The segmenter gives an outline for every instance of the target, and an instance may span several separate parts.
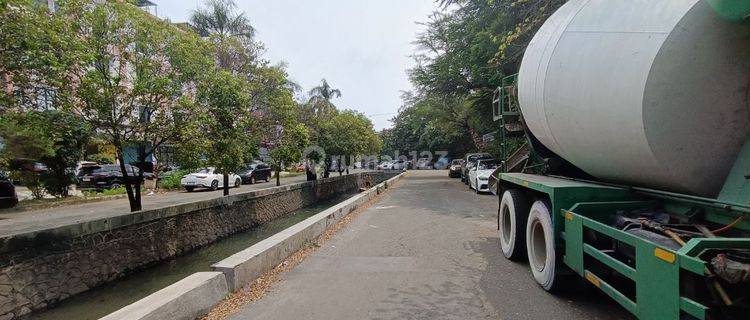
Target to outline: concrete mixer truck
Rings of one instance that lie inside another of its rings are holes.
[[[750,0],[570,0],[548,18],[527,47],[518,75],[506,79],[498,90],[493,108],[504,135],[522,134],[528,142],[508,158],[494,178],[499,201],[498,224],[502,254],[510,260],[527,259],[534,278],[543,289],[553,291],[564,287],[570,277],[581,276],[640,319],[750,319],[750,18]]]

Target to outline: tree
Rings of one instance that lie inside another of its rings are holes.
[[[91,134],[89,128],[77,117],[68,112],[74,101],[75,85],[80,79],[82,72],[78,61],[86,59],[85,47],[79,35],[82,27],[82,18],[85,11],[83,2],[74,0],[63,1],[55,14],[49,12],[48,8],[33,1],[21,0],[8,0],[0,4],[0,47],[0,84],[4,84],[0,94],[0,110],[3,114],[0,123],[0,134],[7,143],[4,152],[5,164],[14,159],[24,159],[42,162],[48,169],[42,175],[26,172],[21,175],[26,179],[25,184],[38,187],[37,195],[42,195],[42,185],[47,193],[57,196],[68,196],[68,186],[76,182],[70,171],[81,158],[83,148]]]
[[[194,11],[190,19],[191,24],[198,32],[201,36],[206,37],[213,35],[218,35],[222,37],[238,37],[250,40],[255,36],[255,30],[250,23],[249,19],[242,13],[236,13],[237,5],[231,0],[208,0],[204,3],[204,7],[198,9]]]
[[[79,81],[81,73],[78,63],[85,58],[85,48],[81,39],[77,36],[82,27],[81,23],[84,5],[81,1],[73,0],[64,1],[56,13],[49,12],[48,8],[31,0],[8,0],[0,2],[0,66],[0,112],[11,110],[24,111],[47,109],[62,109],[72,103],[74,85]]]
[[[331,117],[322,123],[319,133],[319,145],[326,151],[324,178],[330,175],[330,169],[335,159],[338,163],[337,170],[340,175],[344,170],[348,170],[349,162],[356,156],[370,153],[374,154],[381,150],[382,144],[380,138],[373,128],[371,121],[364,115],[355,111],[350,110],[346,110],[341,112],[337,112]]]
[[[332,102],[333,99],[341,97],[341,91],[330,86],[326,79],[322,79],[320,85],[313,88],[308,93],[311,97],[309,102],[312,108],[313,114],[317,117],[323,117],[330,116],[335,108]]]
[[[66,111],[49,111],[42,114],[42,120],[46,133],[46,137],[52,140],[53,151],[50,153],[40,158],[40,162],[46,166],[47,170],[41,174],[42,182],[47,193],[57,197],[68,197],[69,186],[76,183],[76,178],[74,174],[70,169],[75,167],[82,158],[84,148],[88,143],[93,133],[91,129],[81,118]]]
[[[441,148],[456,156],[475,150],[493,150],[497,146],[485,145],[481,136],[498,130],[497,124],[493,122],[491,105],[494,90],[501,84],[503,77],[517,73],[526,46],[546,18],[563,4],[566,0],[531,0],[527,1],[507,0],[441,0],[443,9],[432,14],[427,22],[423,23],[425,31],[419,34],[415,42],[418,49],[414,56],[416,66],[407,71],[415,91],[404,96],[404,106],[393,120],[394,127],[386,143],[387,149],[408,150],[434,150]],[[498,138],[494,143],[503,143]]]
[[[75,110],[113,146],[119,162],[132,212],[142,209],[140,187],[143,180],[143,170],[138,170],[138,177],[129,177],[126,167],[125,147],[135,146],[137,150],[137,164],[143,164],[153,151],[166,142],[187,139],[183,128],[190,127],[189,123],[195,120],[190,88],[195,87],[195,80],[203,71],[212,69],[213,62],[210,56],[210,47],[196,36],[183,31],[144,12],[131,4],[116,2],[105,2],[95,5],[86,16],[87,27],[83,36],[90,59],[81,67],[86,71],[80,82],[77,93],[81,103],[75,105]]]
[[[253,103],[258,106],[262,106],[259,113],[263,140],[269,150],[272,168],[276,173],[276,184],[280,186],[280,173],[285,165],[300,161],[302,156],[302,152],[308,141],[308,130],[299,120],[299,108],[293,98],[293,90],[297,86],[289,81],[283,66],[261,67],[252,79],[264,89],[257,91],[253,98]]]
[[[254,40],[255,30],[244,13],[237,12],[237,7],[233,0],[206,0],[202,6],[194,11],[190,18],[191,25],[202,37],[207,38],[216,45],[216,59],[219,66],[236,74],[249,75],[259,56],[263,46]]]
[[[196,100],[201,118],[203,154],[205,155],[207,164],[213,166],[223,174],[224,195],[229,195],[229,173],[238,171],[257,154],[258,134],[254,129],[257,125],[256,120],[249,106],[250,102],[249,87],[246,78],[233,75],[227,71],[222,70],[212,74],[198,86]]]

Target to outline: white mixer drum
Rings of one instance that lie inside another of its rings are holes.
[[[519,100],[525,120],[531,132],[549,149],[591,175],[608,181],[706,196],[717,195],[750,131],[750,27],[721,20],[703,0],[572,0],[559,9],[542,27],[528,46],[519,75]]]

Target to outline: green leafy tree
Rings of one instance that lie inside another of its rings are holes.
[[[68,112],[54,111],[33,111],[22,113],[6,112],[0,116],[0,137],[5,142],[5,146],[0,152],[1,162],[15,171],[14,175],[20,177],[23,183],[31,189],[35,197],[41,197],[44,192],[57,197],[63,197],[68,196],[68,187],[76,182],[71,170],[82,157],[84,148],[92,134],[90,128],[78,117]],[[40,162],[46,166],[47,170],[40,173],[28,172],[28,168],[14,168],[8,165],[19,160],[29,162]]]
[[[413,56],[417,66],[407,71],[415,90],[404,97],[405,105],[398,116],[393,119],[394,127],[386,142],[387,149],[408,150],[447,150],[454,156],[460,156],[467,152],[477,150],[495,150],[497,146],[485,145],[481,136],[498,130],[497,124],[493,122],[491,105],[493,93],[505,76],[517,73],[526,46],[541,25],[566,0],[441,0],[443,9],[434,13],[424,24],[425,30],[416,37],[417,51]],[[503,143],[498,138],[494,143]]]
[[[166,143],[191,138],[184,130],[195,119],[190,89],[203,71],[212,69],[213,61],[210,56],[210,47],[196,35],[185,32],[144,12],[131,4],[116,2],[105,2],[95,5],[86,16],[87,27],[83,35],[90,59],[84,64],[85,73],[77,90],[80,101],[75,110],[113,146],[120,165],[130,205],[131,211],[141,210],[141,182],[143,178],[143,170],[139,170],[138,177],[130,177],[126,169],[125,148],[135,146],[137,150],[137,163],[142,164],[160,146]]]
[[[86,59],[86,51],[82,40],[78,36],[82,27],[81,19],[85,11],[83,2],[76,0],[62,0],[56,13],[49,12],[47,6],[39,5],[37,1],[27,0],[8,0],[0,2],[0,67],[0,112],[11,110],[28,111],[42,109],[61,109],[73,103],[74,86],[80,78],[81,72],[79,62]]]
[[[53,151],[39,159],[47,167],[47,171],[43,172],[41,176],[42,182],[47,193],[57,197],[67,197],[69,194],[69,186],[76,183],[76,178],[72,170],[82,158],[84,148],[88,143],[93,133],[90,127],[79,117],[65,111],[53,111],[43,113],[41,121],[46,129],[47,134],[46,137],[52,140]]]
[[[374,154],[380,152],[382,145],[379,135],[375,131],[371,122],[365,115],[351,110],[346,110],[336,113],[327,120],[322,122],[319,133],[319,140],[320,146],[326,151],[324,178],[330,175],[330,169],[334,161],[337,161],[338,166],[336,168],[339,174],[348,169],[349,162],[356,156],[366,154]]]
[[[237,172],[257,154],[258,136],[256,129],[257,120],[248,106],[250,102],[249,86],[245,78],[232,75],[227,71],[222,70],[212,75],[198,86],[196,101],[202,115],[200,120],[204,138],[202,144],[207,165],[213,166],[223,174],[224,196],[228,195],[230,183],[234,184],[234,181],[229,181],[229,172]]]
[[[280,185],[280,173],[286,165],[301,161],[302,151],[308,142],[308,131],[306,126],[299,121],[299,113],[300,109],[293,98],[293,91],[297,85],[290,82],[282,65],[278,66],[259,68],[252,79],[255,84],[255,88],[252,100],[253,104],[259,107],[259,118],[262,138],[269,150],[272,168],[276,173],[276,184]]]
[[[341,97],[342,93],[339,89],[334,88],[328,83],[326,79],[322,79],[320,85],[317,86],[311,89],[308,93],[310,97],[309,103],[312,109],[312,112],[315,117],[321,118],[331,116],[336,108],[332,101],[334,99]]]
[[[191,26],[203,37],[207,38],[216,45],[216,59],[219,66],[236,74],[250,75],[253,69],[259,61],[259,56],[263,49],[262,44],[254,40],[255,30],[245,14],[237,11],[237,7],[233,0],[206,0],[203,5],[194,11],[190,18]]]
[[[255,30],[247,17],[242,13],[236,12],[237,7],[233,0],[208,0],[204,2],[204,6],[194,11],[190,19],[191,24],[198,32],[201,36],[206,37],[213,35],[219,35],[223,37],[239,37],[247,39],[252,39],[255,34]]]

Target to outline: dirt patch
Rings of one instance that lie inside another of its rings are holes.
[[[226,319],[244,306],[262,298],[274,284],[280,281],[282,273],[292,269],[333,237],[337,232],[345,227],[360,214],[381,198],[384,193],[382,193],[360,206],[354,211],[345,216],[313,241],[305,245],[304,248],[294,253],[272,270],[265,273],[250,284],[231,294],[211,310],[202,320],[221,320]],[[398,182],[388,185],[388,190],[397,186]]]

